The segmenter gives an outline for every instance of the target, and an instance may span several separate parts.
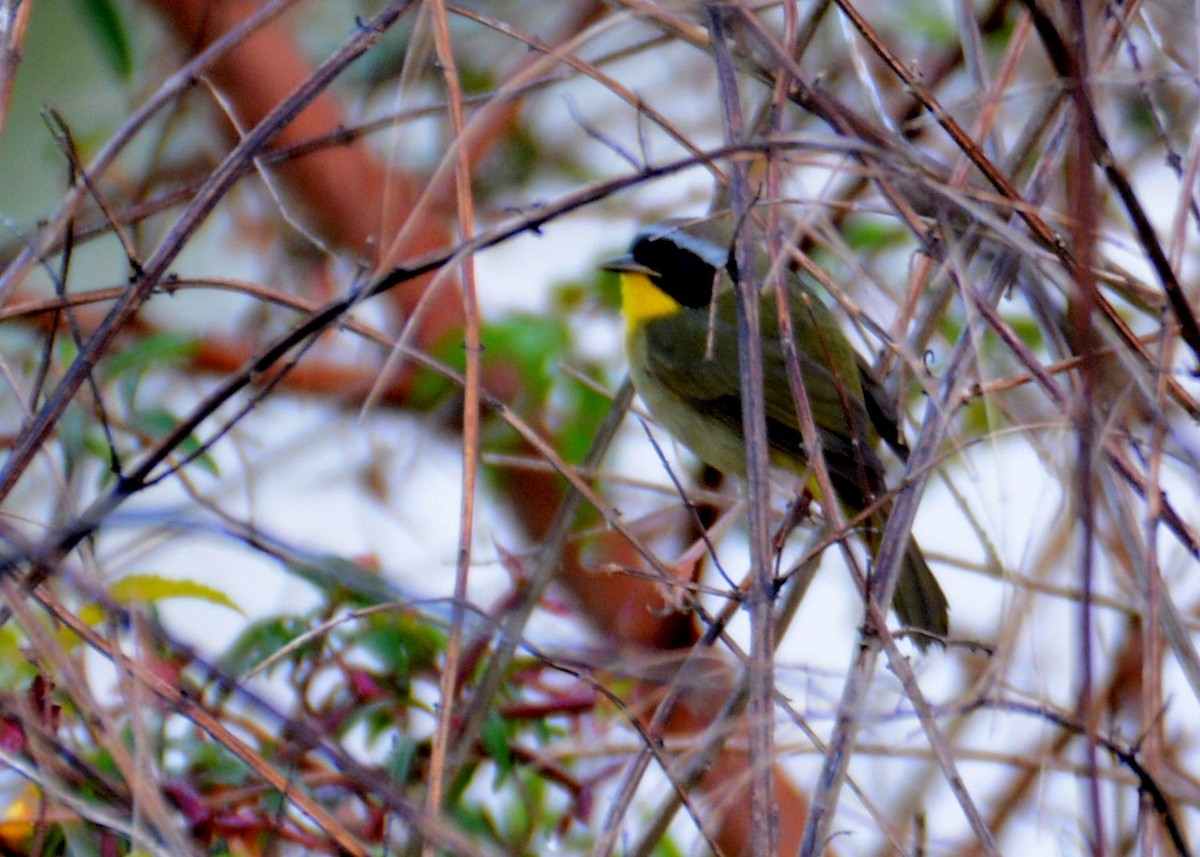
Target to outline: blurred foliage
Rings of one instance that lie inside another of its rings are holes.
[[[50,231],[71,168],[42,120],[45,106],[61,114],[86,162],[177,70],[191,44],[172,50],[160,18],[128,0],[38,0],[0,154],[5,264],[34,247],[32,273],[9,284],[1,359],[5,450],[33,449],[3,508],[4,572],[22,599],[0,624],[0,743],[10,767],[1,777],[0,852],[84,855],[164,853],[173,834],[208,854],[277,855],[344,852],[294,800],[309,799],[375,854],[408,854],[422,845],[402,821],[426,803],[441,713],[455,735],[504,644],[519,643],[445,782],[447,819],[476,842],[508,855],[587,854],[595,843],[595,790],[608,787],[629,756],[631,706],[598,702],[589,678],[624,700],[645,704],[640,671],[579,678],[595,662],[582,626],[596,618],[584,603],[564,635],[557,593],[541,603],[550,629],[499,634],[530,585],[532,557],[563,558],[516,524],[515,468],[487,467],[472,544],[436,555],[437,515],[463,498],[432,495],[396,461],[424,462],[433,433],[462,428],[463,333],[453,330],[426,352],[452,371],[414,370],[401,422],[357,412],[389,336],[418,311],[392,294],[372,296],[283,357],[259,364],[267,346],[361,283],[377,243],[333,252],[290,182],[295,162],[265,151],[211,212],[110,345],[85,367],[86,345],[174,227],[239,137],[235,86],[207,72],[165,107],[89,187],[69,229]],[[812,105],[778,104],[780,200],[763,199],[805,227],[804,249],[861,311],[868,341],[894,336],[909,425],[945,376],[947,355],[962,341],[972,344],[935,478],[966,497],[984,468],[954,462],[996,436],[1029,442],[1039,480],[1069,514],[1045,514],[1017,552],[989,509],[951,508],[934,526],[962,538],[935,555],[955,593],[955,640],[932,656],[950,664],[937,716],[968,735],[982,682],[1048,701],[1078,678],[1061,648],[1061,613],[1044,620],[1036,609],[1079,606],[1070,551],[1079,534],[1073,461],[1043,439],[1077,417],[1042,391],[1014,348],[975,317],[961,285],[984,286],[1006,252],[1031,263],[998,289],[997,314],[1044,369],[1075,357],[1063,340],[1074,295],[1050,245],[1036,249],[999,206],[977,224],[963,213],[998,201],[986,187],[944,222],[929,198],[951,207],[957,188],[946,177],[963,156],[833,6],[796,4],[789,11],[820,17],[798,58],[831,100],[841,99],[882,131],[881,140],[852,139],[852,123],[831,127]],[[469,144],[476,223],[481,232],[643,168],[653,169],[724,139],[710,49],[694,46],[698,6],[666,2],[632,9],[498,0],[469,4],[504,27],[453,15],[451,30],[468,117],[491,135]],[[584,211],[592,244],[546,243],[509,280],[537,293],[540,307],[481,318],[483,385],[572,464],[583,461],[625,368],[601,352],[619,339],[617,280],[608,273],[572,275],[598,247],[623,250],[634,223],[705,208],[712,176],[700,169],[598,194]],[[994,108],[998,138],[978,145],[1019,155],[1013,181],[1044,181],[1046,220],[1069,235],[1071,174],[1055,161],[1074,141],[1040,136],[1060,125],[1062,87],[1042,55],[1015,65],[1003,92],[965,63],[1007,60],[1022,10],[1001,3],[985,22],[919,1],[858,6],[965,128]],[[411,180],[411,196],[455,147],[427,3],[410,13],[334,85],[344,110],[334,152],[361,130],[382,167]],[[1190,201],[1183,177],[1197,110],[1190,56],[1193,17],[1126,22],[1129,51],[1098,52],[1097,97],[1127,175],[1178,167],[1176,199]],[[1194,484],[1193,411],[1165,394],[1153,421],[1109,411],[1126,387],[1195,386],[1155,282],[1121,293],[1119,275],[1100,286],[1162,363],[1105,363],[1095,421],[1150,485],[1161,463],[1176,501]],[[1153,493],[1122,479],[1097,484],[1101,631],[1103,669],[1143,659],[1141,574],[1154,569],[1185,617],[1200,612],[1187,592],[1193,565],[1134,553]],[[1094,714],[1117,734],[1189,734],[1196,710],[1186,691],[1151,700],[1134,680],[1116,674]],[[846,819],[856,847],[883,852],[909,835],[903,827],[944,799],[936,776],[898,801],[874,793],[877,784],[910,783],[890,770],[861,780],[876,817]],[[375,3],[298,3],[283,20],[315,65],[361,32]],[[781,674],[802,674],[820,716],[837,680],[820,661],[834,640],[819,639]],[[1123,771],[1105,769],[1123,844],[1149,825]],[[1095,207],[1100,248],[1135,255],[1143,249],[1111,197]],[[906,702],[870,725],[899,764],[915,733]],[[596,547],[612,522],[585,506],[571,546],[608,572],[612,560]],[[530,455],[521,433],[484,407],[482,453]],[[1079,767],[1032,744],[994,766],[1047,777]],[[658,524],[679,502],[669,491],[645,491],[647,545],[695,536]],[[446,229],[414,256],[452,240],[454,193],[440,181],[421,214]],[[765,52],[737,37],[747,109],[770,97],[753,74]],[[920,227],[898,218],[873,181],[897,177],[912,196]],[[662,605],[622,601],[625,578],[614,573],[613,641],[632,612],[660,615]],[[615,77],[617,88],[512,35],[524,31]],[[1006,645],[1021,653],[1025,634],[1053,638],[1046,660],[990,659]],[[177,612],[236,621],[232,635],[197,619],[195,645],[165,618]],[[443,597],[468,546],[474,566],[466,604]],[[727,579],[697,582],[704,597],[739,604],[746,595]],[[157,478],[130,489],[130,464],[162,451]],[[70,372],[86,378],[55,419],[41,423]],[[1193,747],[1157,758],[1162,770],[1194,770]],[[956,831],[930,811],[930,854]],[[670,857],[695,851],[668,835],[652,851]],[[653,476],[619,473],[627,497]],[[441,700],[452,653],[458,699]],[[336,511],[346,485],[359,488],[349,515]],[[601,656],[625,666],[627,653],[607,639]],[[1155,216],[1167,217],[1170,195],[1154,185]],[[1079,373],[1054,370],[1068,392],[1083,388]],[[201,428],[162,448],[191,414]],[[358,201],[334,181],[322,202]],[[1041,779],[1023,793],[1038,820]],[[912,312],[908,330],[888,326],[898,307]],[[582,42],[559,21],[598,27]],[[389,542],[379,532],[399,522],[409,540]],[[1196,801],[1182,786],[1169,797],[1190,811]],[[226,396],[221,386],[244,370],[246,382]],[[964,59],[964,31],[984,50]],[[772,28],[784,17],[774,6],[760,11]],[[381,328],[374,341],[345,321]],[[38,312],[53,295],[78,301]],[[651,672],[681,654],[661,649]],[[455,608],[466,618],[453,651]],[[870,823],[883,843],[860,844]],[[280,790],[257,763],[287,781]]]
[[[133,75],[133,53],[129,34],[123,22],[119,8],[109,0],[75,0],[81,12],[87,19],[90,31],[95,35],[97,42],[101,45],[115,75],[122,79],[129,80]]]
[[[429,754],[430,696],[437,684],[446,642],[441,620],[398,605],[355,617],[343,614],[343,591],[331,586],[309,615],[280,615],[251,622],[218,660],[221,673],[234,679],[271,661],[270,676],[300,694],[295,700],[307,722],[321,725],[324,739],[334,745],[360,739],[368,749],[386,749],[379,772],[399,787],[416,786],[426,774]],[[454,792],[452,812],[470,828],[510,853],[541,854],[546,831],[570,829],[578,788],[538,762],[538,748],[552,743],[563,734],[562,725],[587,715],[575,704],[556,712],[553,697],[537,689],[542,682],[540,665],[527,661],[514,668],[506,696],[542,702],[514,719],[493,711],[484,728],[477,757],[469,760]],[[240,841],[236,853],[260,853],[269,841],[303,841],[300,828],[283,814],[276,793],[258,786],[255,771],[220,741],[171,711],[130,713],[120,702],[103,714],[109,731],[120,733],[137,728],[156,737],[151,763],[165,771],[165,796],[186,819],[194,841],[216,855]],[[70,724],[83,713],[71,707],[49,707],[49,699],[61,699],[32,664],[16,673],[18,638],[7,628],[0,631],[0,670],[0,745],[18,757],[28,751],[27,719],[30,709],[42,712],[40,727],[77,760],[66,786],[84,799],[107,804],[130,788],[111,756]],[[30,846],[36,834],[43,844],[72,840],[73,853],[101,854],[112,836],[101,828],[91,830],[77,818],[49,824],[42,818],[41,792],[31,787],[9,803],[0,822],[0,840],[16,850]],[[297,736],[242,713],[242,704],[215,676],[189,670],[178,679],[217,716],[244,725],[240,733],[255,754],[266,760],[297,753]],[[323,804],[366,817],[378,812],[372,793],[313,758],[296,771],[295,786],[320,795]],[[228,606],[227,599],[204,586],[147,577],[126,579],[109,589],[113,598],[125,604],[154,604],[170,598],[206,598]],[[481,764],[491,769],[484,790],[468,787]],[[339,614],[344,617],[324,633],[313,635],[314,624]],[[122,854],[132,845],[120,836]]]

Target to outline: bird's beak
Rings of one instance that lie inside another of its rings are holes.
[[[635,261],[630,253],[602,263],[601,268],[603,270],[618,273],[639,273],[651,277],[655,277],[659,276],[657,272],[650,268]]]

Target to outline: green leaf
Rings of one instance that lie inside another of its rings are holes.
[[[456,384],[439,373],[432,370],[419,369],[415,374],[409,395],[407,405],[417,411],[429,411],[444,401],[451,393],[459,389]],[[430,352],[432,357],[451,368],[461,372],[464,366],[463,349],[463,337],[461,331],[452,331],[431,347]]]
[[[0,631],[0,689],[11,691],[28,683],[37,674],[37,669],[22,650],[23,641],[12,626],[16,623],[7,623]]]
[[[194,598],[228,608],[244,615],[235,602],[222,592],[214,588],[192,580],[169,579],[155,575],[129,575],[113,583],[108,589],[108,593],[113,600],[121,604],[150,604],[173,598]]]
[[[357,607],[366,607],[397,600],[398,594],[380,574],[360,564],[333,554],[319,557],[312,561],[300,561],[293,559],[286,564],[290,572],[315,586],[335,601],[341,603],[346,602]]]
[[[118,381],[118,392],[127,412],[135,412],[138,387],[143,376],[154,370],[162,370],[185,363],[198,350],[199,344],[194,337],[172,332],[164,332],[146,336],[125,346],[101,364],[101,373],[105,381]]]
[[[561,385],[562,402],[550,416],[553,428],[556,448],[568,463],[581,462],[594,439],[596,430],[613,404],[608,397],[572,378],[567,378]]]
[[[112,380],[130,373],[140,373],[152,369],[156,369],[184,364],[198,351],[200,344],[195,337],[174,332],[163,332],[149,335],[133,342],[106,361],[102,372],[106,380]]]
[[[133,67],[132,52],[128,35],[116,7],[108,0],[76,0],[80,11],[87,21],[114,73],[123,80],[129,80],[132,76]]]
[[[77,402],[72,402],[67,408],[58,424],[57,433],[65,473],[69,476],[74,474],[85,457],[85,453],[94,451],[88,444],[88,432],[92,425],[91,418]]]
[[[250,772],[247,765],[224,746],[195,729],[173,741],[171,758],[183,757],[170,766],[174,775],[186,775],[200,786],[216,785],[234,787],[245,785]]]
[[[404,681],[416,672],[432,669],[445,645],[445,635],[416,614],[396,612],[383,614],[378,613],[366,618],[366,630],[359,636],[359,643],[367,650],[379,658],[385,671],[398,681]]]
[[[652,857],[683,857],[685,851],[670,837],[665,835],[656,845],[652,853]]]
[[[515,368],[534,403],[542,403],[558,374],[555,370],[569,348],[569,331],[562,319],[520,314],[497,322],[485,325],[481,332],[486,363],[506,365]]]
[[[391,752],[387,767],[393,781],[398,784],[403,784],[407,783],[415,770],[418,757],[419,744],[410,736],[402,733],[396,735],[395,742]]]
[[[463,62],[459,69],[460,81],[464,93],[473,95],[485,93],[495,88],[496,84],[496,72],[485,64]]]
[[[512,773],[513,767],[513,757],[511,751],[509,730],[506,722],[497,712],[492,712],[481,728],[480,735],[480,740],[483,747],[496,764],[497,770],[494,786],[498,785]]]
[[[1044,344],[1044,337],[1042,329],[1035,320],[1025,315],[1005,314],[1004,319],[1023,342],[1032,349],[1039,350]]]
[[[221,670],[237,675],[244,674],[278,652],[310,629],[309,623],[296,616],[277,616],[265,618],[250,624],[218,659]],[[290,659],[277,661],[275,666],[287,663],[295,663],[310,655],[322,645],[321,641],[315,640],[296,648],[291,654]]]
[[[180,419],[168,409],[156,407],[135,410],[129,423],[132,429],[154,440],[165,438],[179,426]],[[191,458],[191,462],[201,467],[213,475],[219,475],[219,470],[215,460],[207,453],[196,455],[202,448],[199,439],[193,434],[189,434],[181,440],[176,449],[180,455]]]
[[[464,804],[451,800],[452,812],[456,826],[462,829],[470,838],[498,841],[498,836],[495,826],[486,810],[477,806]],[[461,770],[459,776],[455,779],[461,781],[462,777]]]
[[[878,251],[888,247],[903,245],[909,240],[909,232],[894,225],[891,221],[885,222],[879,220],[858,218],[848,221],[843,228],[843,235],[850,247],[862,251]]]

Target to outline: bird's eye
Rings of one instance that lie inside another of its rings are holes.
[[[668,237],[656,238],[644,237],[635,243],[633,255],[636,261],[657,272],[656,285],[684,306],[695,308],[706,308],[711,299],[715,276],[714,267],[692,251],[680,245]]]

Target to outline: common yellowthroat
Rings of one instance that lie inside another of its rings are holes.
[[[742,417],[735,297],[727,270],[733,236],[719,219],[669,220],[647,228],[637,235],[628,254],[603,266],[619,275],[630,371],[634,386],[656,420],[704,462],[737,476],[745,474],[745,445]],[[832,314],[795,272],[787,273],[790,312],[798,361],[832,485],[843,507],[853,513],[862,512],[886,494],[885,468],[875,449],[881,438],[903,458],[907,455],[895,412],[870,368],[845,337]],[[766,293],[760,305],[767,432],[772,465],[804,477],[808,465],[779,332],[775,295]],[[902,624],[942,638],[948,633],[948,603],[914,539],[910,536],[892,605]],[[878,548],[890,505],[884,502],[866,524],[865,536],[873,554]]]

